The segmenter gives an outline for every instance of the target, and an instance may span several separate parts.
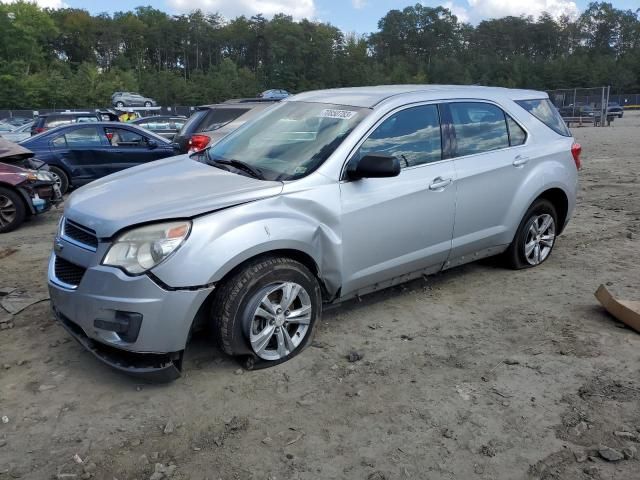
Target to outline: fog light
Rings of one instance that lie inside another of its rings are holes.
[[[118,334],[118,335],[123,341],[131,343],[136,341],[139,333],[143,317],[140,313],[120,311],[115,311],[114,319],[110,320],[98,319],[94,319],[94,327],[104,330],[111,331]]]

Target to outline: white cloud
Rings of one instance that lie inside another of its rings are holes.
[[[449,9],[457,18],[459,22],[467,22],[470,20],[469,13],[467,9],[461,6],[455,5],[452,1],[448,1],[442,4],[443,7]]]
[[[468,0],[470,14],[474,19],[491,18],[497,18],[508,16],[531,15],[537,18],[542,12],[547,12],[554,17],[558,17],[564,13],[572,17],[578,16],[578,8],[575,2],[570,0]]]
[[[352,2],[353,8],[357,9],[361,9],[365,7],[367,3],[367,0],[352,0]]]
[[[33,0],[28,3],[34,3],[43,8],[50,8],[57,9],[69,6],[61,0]],[[2,2],[7,4],[16,3],[17,0],[2,0]]]
[[[170,7],[179,12],[188,12],[197,9],[207,12],[218,12],[226,18],[234,18],[241,15],[252,16],[260,13],[267,17],[272,17],[274,14],[283,13],[290,15],[296,19],[309,18],[313,18],[316,11],[314,0],[199,0],[167,0]]]

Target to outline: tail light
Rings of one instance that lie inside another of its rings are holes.
[[[189,141],[189,150],[188,148],[189,153],[196,152],[202,150],[207,147],[210,141],[210,137],[206,135],[192,135]]]
[[[579,171],[581,169],[582,165],[580,157],[582,150],[582,146],[578,143],[573,143],[572,147],[571,148],[571,153],[573,157],[576,167]]]
[[[42,133],[42,132],[46,131],[46,128],[42,127],[37,127],[35,130],[36,134]]]

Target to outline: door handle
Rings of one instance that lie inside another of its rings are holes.
[[[513,162],[514,167],[519,167],[523,166],[529,162],[529,157],[523,156],[524,155],[520,155],[516,156]]]
[[[452,183],[452,179],[451,178],[443,179],[442,177],[438,177],[433,180],[433,182],[429,185],[429,189],[433,191],[439,191],[445,188]]]

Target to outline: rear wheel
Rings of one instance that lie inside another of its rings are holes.
[[[116,103],[116,107],[123,107],[125,106],[124,102],[120,101],[119,101],[117,102]]]
[[[0,233],[4,233],[9,232],[17,228],[25,219],[27,213],[25,205],[18,193],[13,190],[4,187],[0,187]]]
[[[315,324],[321,313],[321,293],[317,278],[302,264],[287,257],[265,257],[249,264],[223,284],[216,296],[212,312],[214,332],[222,349],[229,355],[249,355],[248,366],[266,367],[279,364],[295,356],[308,345],[312,337]]]
[[[505,254],[509,266],[516,269],[530,268],[539,265],[548,259],[554,247],[558,228],[558,217],[555,208],[551,202],[545,199],[539,199],[533,203],[523,218],[512,243]]]
[[[53,166],[49,166],[50,172],[54,178],[56,184],[59,188],[61,193],[63,195],[68,191],[69,187],[69,179],[66,173],[61,169],[57,167]]]

